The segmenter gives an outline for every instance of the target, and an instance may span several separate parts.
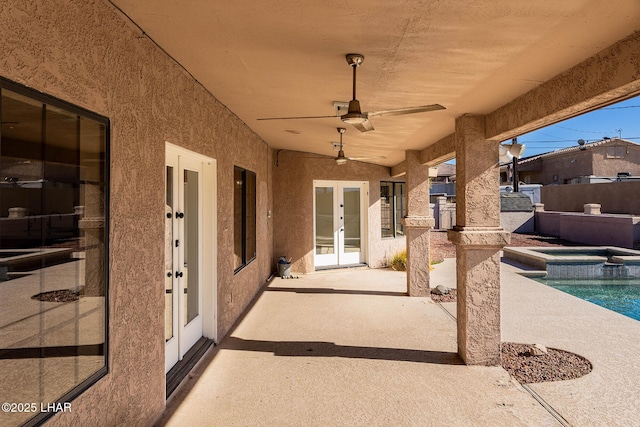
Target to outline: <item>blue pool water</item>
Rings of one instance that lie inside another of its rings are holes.
[[[640,321],[640,279],[581,279],[577,280],[557,279],[543,279],[535,279],[542,283],[585,300]]]

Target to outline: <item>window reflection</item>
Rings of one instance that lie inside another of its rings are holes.
[[[405,229],[402,220],[406,214],[406,206],[407,202],[406,195],[406,184],[402,182],[380,182],[380,189],[381,219],[381,234],[382,238],[386,238],[401,237],[405,235]]]
[[[249,263],[256,258],[256,203],[257,199],[256,188],[256,173],[236,166],[234,168],[234,270],[236,273]]]
[[[0,80],[2,126],[0,132],[0,314],[0,399],[4,402],[55,402],[68,392],[106,371],[106,196],[107,188],[106,167],[107,121],[58,102]],[[2,425],[20,425],[32,417],[33,413],[19,412],[3,415]]]

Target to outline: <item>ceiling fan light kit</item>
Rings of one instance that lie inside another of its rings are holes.
[[[361,113],[360,108],[360,103],[356,100],[351,100],[349,104],[348,112],[341,116],[341,120],[345,123],[353,125],[361,124],[368,120],[368,118],[366,114]]]

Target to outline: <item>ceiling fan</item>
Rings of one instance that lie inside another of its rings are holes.
[[[337,130],[340,135],[339,150],[337,157],[335,159],[336,165],[342,165],[346,164],[348,160],[357,160],[378,159],[385,159],[385,156],[375,156],[353,157],[346,157],[344,153],[343,146],[342,135],[346,132],[346,128],[339,127]]]
[[[346,54],[346,60],[353,70],[353,99],[349,101],[347,113],[340,115],[295,117],[284,117],[262,118],[256,120],[279,120],[302,119],[331,118],[338,117],[345,123],[350,124],[363,133],[375,129],[369,120],[369,117],[378,116],[402,115],[440,110],[445,109],[442,105],[436,104],[413,107],[408,107],[393,109],[370,112],[361,112],[360,104],[356,97],[356,68],[361,65],[364,60],[364,56],[360,54]]]

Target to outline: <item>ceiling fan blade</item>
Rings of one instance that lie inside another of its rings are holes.
[[[280,117],[260,118],[256,119],[262,121],[267,120],[283,120],[304,119],[309,119],[330,118],[338,118],[341,116],[332,115],[329,115],[325,116],[311,116],[289,117]]]
[[[374,130],[374,128],[370,121],[366,118],[364,121],[357,123],[349,123],[361,132],[365,132],[369,131]]]
[[[365,113],[369,116],[384,116],[401,115],[418,113],[442,110],[446,108],[439,104],[433,104],[431,105],[420,106],[414,107],[408,107],[388,110],[384,110],[373,112]]]
[[[371,156],[366,156],[350,157],[352,156],[347,157],[347,159],[356,161],[363,160],[383,160],[387,158],[384,156],[379,156],[373,155]]]

